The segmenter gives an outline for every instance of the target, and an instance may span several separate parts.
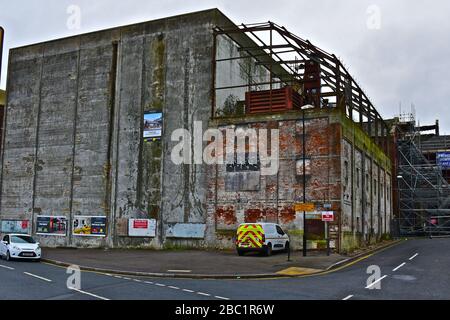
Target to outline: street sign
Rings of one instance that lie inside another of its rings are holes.
[[[314,212],[315,210],[315,204],[313,203],[305,203],[303,204],[296,204],[295,207],[295,211],[298,212]]]
[[[315,213],[306,213],[306,219],[309,220],[321,220],[322,218],[322,217],[321,213],[313,212]]]
[[[323,208],[324,207],[326,209],[332,209],[332,204],[324,204]]]
[[[334,212],[330,211],[326,212],[322,212],[322,221],[325,222],[334,222]]]

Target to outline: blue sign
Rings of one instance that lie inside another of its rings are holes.
[[[437,158],[436,156],[437,161],[437,165],[442,167],[444,169],[450,169],[450,152],[440,152],[442,153],[437,153]]]

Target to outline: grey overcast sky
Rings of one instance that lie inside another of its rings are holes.
[[[292,32],[340,58],[370,98],[383,117],[388,118],[399,114],[401,103],[403,111],[410,111],[411,104],[415,105],[417,117],[421,124],[431,124],[440,118],[442,134],[450,134],[449,90],[450,86],[450,0],[409,0],[306,0],[258,0],[181,0],[129,0],[125,1],[105,0],[0,0],[0,24],[6,30],[2,74],[0,88],[6,88],[7,51],[11,48],[77,34],[211,8],[218,8],[236,23],[247,23],[273,21],[284,26]],[[68,28],[68,21],[72,14],[71,5],[79,6],[81,14],[80,28]]]

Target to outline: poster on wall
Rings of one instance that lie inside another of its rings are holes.
[[[30,224],[28,220],[2,220],[0,226],[0,232],[11,234],[9,233],[22,234],[29,234],[30,232]]]
[[[442,169],[446,169],[444,170],[450,169],[450,152],[439,152],[441,153],[437,153],[436,157],[437,161],[437,165],[442,167]]]
[[[155,237],[156,235],[156,220],[154,219],[129,219],[129,227],[128,229],[130,238],[131,237]]]
[[[103,216],[94,216],[90,217],[86,216],[75,216],[73,222],[73,236],[83,236],[102,237],[106,237],[106,228],[107,218]]]
[[[36,235],[45,235],[66,236],[67,234],[67,218],[59,216],[38,216],[36,222]]]
[[[144,126],[143,137],[145,141],[153,141],[158,140],[160,139],[162,135],[163,119],[163,114],[161,113],[146,113],[148,114],[144,114]]]

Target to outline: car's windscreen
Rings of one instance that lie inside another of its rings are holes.
[[[24,236],[12,236],[11,239],[11,243],[22,244],[34,244],[36,243],[32,237]]]

